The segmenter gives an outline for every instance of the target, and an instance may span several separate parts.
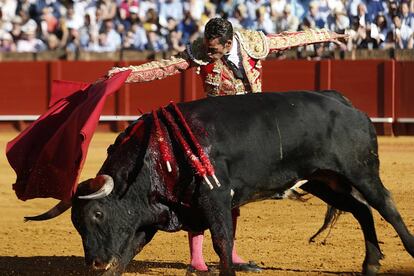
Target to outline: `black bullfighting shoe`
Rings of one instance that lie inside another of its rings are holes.
[[[198,270],[191,265],[190,264],[187,268],[187,271],[186,276],[191,276],[195,275],[198,276],[211,275],[212,272],[214,272],[214,269],[211,269],[209,266],[207,271],[202,271]]]
[[[252,272],[261,272],[262,270],[255,262],[251,261],[247,262],[249,263],[241,263],[233,264],[233,268],[237,271]]]

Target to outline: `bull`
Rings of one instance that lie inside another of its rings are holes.
[[[388,191],[383,185],[379,175],[379,161],[375,129],[367,115],[353,107],[345,98],[335,91],[314,92],[299,91],[295,92],[250,94],[237,96],[210,98],[179,104],[179,107],[214,166],[216,175],[220,183],[212,189],[206,184],[206,180],[195,173],[165,120],[160,118],[161,128],[167,133],[166,138],[175,158],[170,171],[166,171],[153,134],[154,114],[145,114],[125,130],[108,149],[108,155],[96,177],[80,184],[71,203],[62,202],[43,215],[27,218],[31,220],[49,219],[72,207],[72,222],[82,238],[86,263],[96,269],[102,269],[106,275],[122,273],[127,265],[153,237],[158,230],[172,232],[182,230],[197,232],[208,228],[211,232],[214,249],[220,259],[220,274],[225,275],[234,275],[231,259],[233,236],[231,210],[250,202],[267,199],[276,194],[283,194],[297,183],[302,183],[301,189],[318,197],[335,208],[352,213],[360,225],[364,235],[366,254],[361,268],[364,274],[375,275],[380,267],[380,260],[383,256],[378,241],[370,206],[377,210],[383,218],[393,226],[408,253],[414,257],[414,239],[404,223]]]

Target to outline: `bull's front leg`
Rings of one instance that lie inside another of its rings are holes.
[[[204,182],[200,190],[199,204],[204,213],[204,214],[207,219],[212,238],[213,246],[220,259],[220,275],[235,275],[232,262],[233,236],[233,232],[231,208],[231,197],[230,190],[222,185],[220,188],[216,187],[214,189],[210,190]]]

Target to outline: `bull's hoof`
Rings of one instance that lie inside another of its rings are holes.
[[[369,276],[373,276],[377,275],[378,272],[380,268],[380,265],[378,264],[370,264],[372,265],[367,265],[363,267],[363,269],[362,274],[365,275]]]
[[[255,262],[251,261],[247,262],[249,263],[245,263],[233,264],[233,268],[237,271],[250,272],[255,272],[257,273],[262,271],[262,270]]]

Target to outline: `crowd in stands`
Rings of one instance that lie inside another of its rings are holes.
[[[279,33],[285,31],[305,30],[309,28],[325,28],[340,33],[347,33],[351,36],[346,45],[329,45],[325,47],[341,47],[348,50],[357,49],[412,49],[414,28],[414,0],[66,0],[62,1],[52,0],[0,0],[0,52],[37,52],[47,50],[63,49],[67,51],[79,51],[109,52],[124,49],[179,52],[183,50],[186,44],[203,35],[203,27],[210,18],[220,16],[228,19],[236,29],[241,28],[260,30],[266,33]]]

